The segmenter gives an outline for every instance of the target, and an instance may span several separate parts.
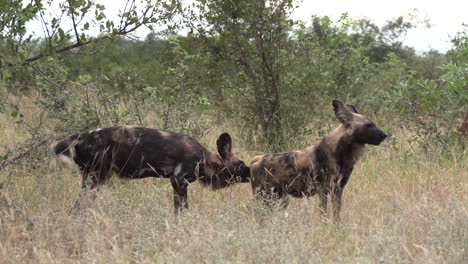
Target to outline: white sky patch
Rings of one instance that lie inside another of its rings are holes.
[[[325,16],[329,16],[334,20],[338,19],[342,13],[347,12],[350,18],[367,18],[374,22],[376,25],[381,26],[387,21],[400,16],[407,17],[412,9],[417,9],[420,20],[427,18],[430,20],[431,28],[424,28],[422,27],[410,30],[407,35],[404,44],[411,47],[420,52],[434,49],[444,52],[451,48],[450,38],[463,29],[462,23],[468,24],[468,1],[454,0],[437,1],[409,0],[378,1],[374,0],[355,0],[351,1],[341,0],[318,1],[304,0],[292,14],[292,18],[303,20],[309,22],[312,15]]]

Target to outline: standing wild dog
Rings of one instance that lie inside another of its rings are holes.
[[[226,133],[222,134],[217,141],[218,153],[212,152],[201,145],[194,139],[183,134],[161,131],[144,127],[128,126],[120,126],[94,130],[73,135],[59,142],[54,149],[59,161],[66,165],[76,163],[82,172],[82,187],[94,188],[107,182],[114,171],[120,178],[136,179],[150,177],[157,177],[170,178],[174,191],[174,204],[176,212],[188,207],[187,198],[187,191],[188,185],[198,179],[206,186],[210,186],[214,189],[224,188],[237,182],[248,182],[249,168],[231,153],[232,143],[231,137]],[[75,153],[72,162],[69,150],[73,144]]]
[[[265,202],[278,199],[283,201],[283,205],[287,207],[288,195],[296,197],[309,197],[317,193],[319,194],[321,212],[326,214],[328,194],[331,194],[334,218],[338,221],[341,204],[342,192],[350,177],[354,166],[364,150],[365,144],[378,145],[388,136],[370,120],[357,112],[354,106],[344,104],[336,99],[332,103],[335,114],[341,124],[317,144],[300,151],[259,156],[253,158],[250,165],[251,175],[251,182],[253,191],[257,198]]]

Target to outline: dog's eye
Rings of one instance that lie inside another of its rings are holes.
[[[370,123],[366,125],[366,128],[370,128],[374,127],[374,124]]]

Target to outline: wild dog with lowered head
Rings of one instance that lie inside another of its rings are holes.
[[[326,213],[328,196],[330,193],[333,206],[334,219],[338,220],[341,207],[342,192],[350,177],[355,164],[362,154],[366,144],[378,145],[388,136],[370,120],[357,112],[354,106],[344,104],[336,99],[332,103],[335,114],[341,124],[317,144],[300,151],[259,156],[253,158],[250,165],[251,175],[251,182],[254,194],[258,199],[268,203],[272,200],[279,199],[283,201],[283,205],[287,206],[288,196],[299,197],[308,197],[319,193],[319,206],[322,213]]]
[[[54,149],[59,161],[65,165],[76,163],[82,172],[82,187],[94,188],[107,182],[114,171],[120,178],[136,179],[148,177],[157,177],[170,178],[174,191],[174,204],[176,213],[183,209],[188,208],[187,197],[187,191],[188,185],[198,179],[201,183],[214,189],[224,188],[237,182],[248,182],[249,169],[244,162],[236,158],[231,152],[232,144],[231,137],[226,133],[222,134],[217,141],[218,153],[212,152],[201,145],[194,139],[186,135],[171,132],[161,131],[149,128],[132,126],[119,126],[106,128],[72,135],[58,143]],[[74,151],[73,162],[69,150],[74,144]]]

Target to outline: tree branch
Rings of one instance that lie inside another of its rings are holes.
[[[50,137],[46,139],[34,145],[34,144],[26,151],[20,154],[9,160],[3,161],[5,162],[0,163],[0,170],[2,170],[9,165],[14,164],[18,164],[22,159],[26,157],[34,150],[43,145],[47,143],[51,138]]]
[[[117,36],[121,36],[126,35],[136,30],[149,22],[145,19],[148,12],[151,8],[149,6],[143,13],[140,18],[140,22],[136,24],[128,30],[127,27],[132,24],[125,23],[123,27],[116,32],[101,36],[87,41],[81,42],[77,35],[77,42],[73,44],[68,45],[64,47],[53,50],[52,48],[50,53],[44,52],[40,53],[37,55],[32,56],[25,59],[24,63],[29,63],[37,60],[48,55],[48,54],[52,54],[61,53],[67,51],[93,43],[95,43]],[[77,34],[75,25],[74,23],[75,30],[75,34]]]
[[[42,72],[36,67],[33,65],[31,65],[32,68],[40,75],[42,75],[40,76],[49,83],[56,87],[57,88],[62,89],[62,86],[52,81]]]
[[[72,9],[72,5],[71,1],[68,1],[69,5],[70,12],[72,17],[73,28],[75,33],[76,41],[77,45],[78,44],[81,42],[80,39],[77,29],[77,24],[75,20],[74,9],[73,7]]]
[[[50,33],[49,30],[48,26],[43,16],[42,11],[40,11],[40,16],[42,23],[42,25],[44,33],[47,37],[47,47],[50,49],[48,50],[52,50],[52,38]]]
[[[144,24],[142,23],[136,25],[132,28],[128,30],[114,33],[109,35],[106,35],[92,39],[88,41],[76,43],[74,44],[68,45],[62,48],[54,50],[52,53],[59,53],[71,50],[75,48],[81,47],[92,43],[96,43],[106,39],[109,39],[115,36],[120,36],[125,35],[134,31]],[[48,54],[43,52],[37,55],[28,58],[24,61],[27,63],[35,61],[47,55]]]
[[[127,0],[127,1],[123,10],[119,25],[119,30],[122,30],[122,27],[124,15],[127,10],[128,2],[129,4],[130,0]]]

